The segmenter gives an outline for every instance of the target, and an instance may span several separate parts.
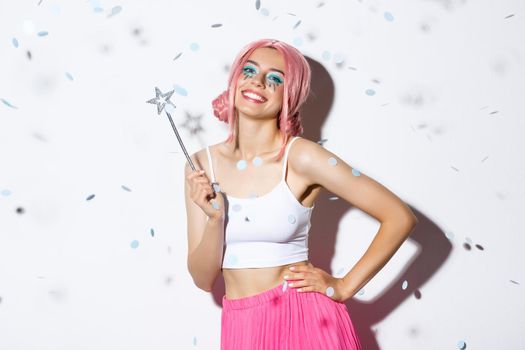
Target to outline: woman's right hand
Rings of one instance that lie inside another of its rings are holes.
[[[189,184],[190,190],[190,197],[206,214],[210,218],[218,219],[220,218],[224,218],[224,200],[221,192],[215,193],[212,187],[211,183],[203,170],[196,170],[189,174],[186,178]]]

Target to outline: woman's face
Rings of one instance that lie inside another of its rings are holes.
[[[278,50],[271,48],[258,48],[249,56],[248,60],[242,68],[237,81],[237,88],[235,96],[235,106],[239,112],[249,116],[266,117],[276,118],[281,109],[283,97],[285,64],[283,56]]]

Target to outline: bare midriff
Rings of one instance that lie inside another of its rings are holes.
[[[291,266],[308,264],[308,260],[297,262],[280,266],[264,268],[253,268],[231,269],[225,268],[222,270],[225,283],[225,289],[226,299],[236,299],[251,296],[266,291],[284,283],[284,277],[286,274],[291,275],[293,272],[288,268]]]

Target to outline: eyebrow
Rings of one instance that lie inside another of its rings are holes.
[[[284,76],[285,75],[284,72],[278,69],[274,68],[270,68],[270,70],[276,71],[280,73]],[[249,62],[257,66],[258,67],[260,67],[258,63],[254,61],[250,60],[247,60],[247,62]]]

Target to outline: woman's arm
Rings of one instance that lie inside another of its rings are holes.
[[[221,271],[223,254],[224,234],[224,217],[218,218],[209,218],[205,213],[189,196],[190,190],[189,183],[185,179],[185,201],[187,217],[188,251],[187,266],[190,273],[196,286],[203,290],[210,292],[216,279]],[[185,172],[185,178],[193,171],[186,161]],[[217,193],[217,197],[223,194]],[[195,165],[199,163],[194,160]]]
[[[306,177],[310,184],[318,184],[381,222],[380,228],[369,247],[364,254],[351,270],[342,278],[345,289],[346,299],[350,298],[381,270],[407,238],[418,221],[415,215],[403,201],[381,184],[350,166],[334,154],[318,144],[306,139],[296,140],[296,150],[290,156],[290,165],[295,171]]]

